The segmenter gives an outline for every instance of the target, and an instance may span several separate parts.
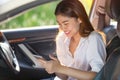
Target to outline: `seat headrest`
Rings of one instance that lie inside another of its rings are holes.
[[[120,0],[106,0],[106,10],[108,15],[113,19],[117,21],[119,21],[120,17]]]

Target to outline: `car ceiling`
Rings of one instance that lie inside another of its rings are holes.
[[[57,0],[1,0],[0,3],[0,24],[1,24],[5,21],[17,16],[19,15],[17,14],[21,14],[26,11],[32,8],[45,3],[55,1],[59,1]]]

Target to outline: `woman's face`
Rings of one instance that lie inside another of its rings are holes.
[[[56,18],[60,28],[66,35],[66,36],[70,38],[75,36],[75,35],[79,34],[79,29],[81,21],[82,20],[72,17],[68,17],[60,15],[57,15]]]

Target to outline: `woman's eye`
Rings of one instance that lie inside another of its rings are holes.
[[[68,23],[64,23],[64,25],[68,25]]]

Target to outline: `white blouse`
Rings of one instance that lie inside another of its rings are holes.
[[[106,56],[106,50],[104,42],[101,35],[98,33],[94,31],[87,37],[83,37],[81,38],[79,43],[74,53],[74,57],[72,57],[71,52],[69,50],[70,38],[69,38],[63,33],[58,36],[56,40],[56,44],[57,50],[56,48],[57,52],[57,56],[61,64],[66,66],[74,68],[85,71],[90,71],[99,72],[100,70],[103,66],[105,62]],[[75,80],[77,79],[73,79],[72,77],[69,77],[68,80]]]

